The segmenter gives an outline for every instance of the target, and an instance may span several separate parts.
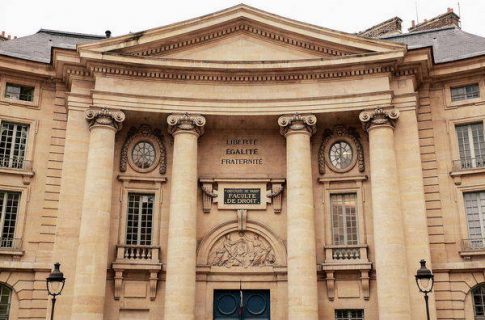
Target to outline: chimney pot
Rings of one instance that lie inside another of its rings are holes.
[[[413,29],[416,25],[416,21],[414,20],[412,20],[412,27]]]
[[[453,8],[447,8],[447,12],[450,13],[454,12],[453,11]]]
[[[11,35],[8,35],[8,39],[11,39]]]
[[[110,30],[106,30],[105,33],[106,38],[110,38],[111,36],[111,31]]]
[[[1,34],[2,37],[5,37],[5,31],[2,31]]]

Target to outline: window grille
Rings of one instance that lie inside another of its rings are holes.
[[[0,191],[0,247],[4,248],[8,248],[12,247],[14,243],[14,239],[17,216],[20,199],[20,192],[14,192]]]
[[[8,98],[16,100],[29,101],[33,101],[33,99],[34,87],[29,86],[25,86],[9,83],[7,83],[5,93],[5,97]]]
[[[470,168],[485,167],[485,141],[484,136],[483,123],[473,123],[475,124],[460,125],[456,127],[460,158],[461,166],[462,169]]]
[[[472,294],[474,309],[475,320],[484,320],[485,318],[485,285],[481,284],[472,290]]]
[[[353,310],[336,310],[335,313],[335,319],[338,320],[364,320],[364,311],[360,309],[357,309]]]
[[[153,209],[154,195],[152,194],[129,193],[128,198],[128,211],[127,220],[126,243],[128,245],[144,245],[149,246],[152,242],[152,225]]]
[[[453,102],[456,101],[478,98],[480,95],[479,89],[479,85],[477,84],[471,84],[469,85],[451,88],[451,98]]]
[[[472,192],[464,193],[465,207],[467,219],[468,231],[469,237],[468,242],[470,247],[475,248],[480,248],[484,247],[483,237],[485,239],[485,192]]]
[[[24,164],[29,125],[6,122],[1,122],[0,131],[0,167],[19,169],[24,169]]]
[[[12,290],[8,287],[4,285],[0,285],[0,320],[7,320],[9,319],[9,315],[11,300],[11,296]]]
[[[346,194],[332,194],[331,197],[332,224],[333,242],[334,245],[356,245],[359,243],[358,236],[358,229],[356,205],[356,201],[357,195],[354,193],[350,193]]]

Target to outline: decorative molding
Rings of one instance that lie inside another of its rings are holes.
[[[318,156],[319,174],[325,174],[326,165],[335,172],[349,172],[357,163],[358,165],[359,172],[365,172],[365,165],[363,147],[360,141],[360,136],[356,130],[352,127],[346,128],[340,124],[331,129],[326,129],[322,137],[322,142],[319,151]],[[334,143],[343,140],[350,144],[354,152],[354,158],[352,164],[348,167],[342,170],[339,170],[332,165],[328,157],[330,148]]]
[[[326,272],[326,278],[327,294],[329,301],[334,301],[335,297],[335,281],[334,272],[330,271]]]
[[[277,214],[281,213],[282,207],[282,196],[284,189],[284,184],[283,186],[284,181],[280,182],[276,181],[271,183],[271,188],[272,189],[268,190],[267,197],[272,200],[273,208],[274,213]]]
[[[204,213],[210,213],[212,205],[213,199],[217,198],[218,194],[213,192],[213,182],[211,181],[209,182],[202,182],[201,188],[202,192],[202,196],[203,210]]]
[[[292,82],[306,80],[320,80],[377,74],[386,73],[394,73],[395,67],[390,65],[356,66],[352,69],[345,67],[322,71],[283,71],[277,72],[273,71],[259,72],[243,72],[235,70],[230,73],[222,74],[219,72],[212,72],[208,70],[188,70],[170,69],[166,70],[139,68],[116,65],[91,65],[89,68],[92,73],[111,74],[110,75],[148,78],[175,81],[223,82],[235,83]]]
[[[362,111],[359,116],[359,118],[362,123],[364,130],[368,131],[373,128],[379,126],[389,126],[394,128],[396,122],[399,117],[399,109],[386,109],[378,108],[372,111]]]
[[[225,235],[216,241],[210,252],[208,261],[209,265],[229,268],[234,267],[242,267],[246,268],[251,267],[255,267],[270,266],[275,264],[276,258],[274,250],[268,241],[259,235],[250,231],[235,231]]]
[[[204,127],[206,123],[205,117],[201,115],[185,113],[186,114],[172,114],[167,117],[167,122],[169,126],[168,129],[169,133],[173,135],[177,133],[182,131],[189,132],[193,132],[200,136],[204,133]]]
[[[239,209],[236,211],[238,223],[238,231],[245,231],[247,228],[248,210],[244,209]]]
[[[316,124],[317,120],[315,115],[309,114],[303,115],[296,113],[292,115],[284,115],[279,117],[278,122],[280,129],[280,133],[285,136],[289,133],[298,131],[303,132],[305,131],[311,135],[313,135],[316,131]]]
[[[125,114],[120,110],[113,110],[105,108],[99,108],[93,107],[86,110],[85,113],[86,119],[89,123],[90,129],[97,127],[110,127],[118,131],[122,129],[122,123],[125,119]]]
[[[227,25],[203,33],[194,35],[190,38],[185,37],[184,39],[175,42],[163,43],[156,47],[144,48],[135,51],[127,52],[118,51],[120,55],[143,56],[162,56],[170,52],[182,49],[201,45],[201,44],[223,38],[235,33],[245,33],[262,38],[266,41],[278,42],[283,45],[287,45],[301,49],[324,56],[342,56],[366,52],[358,49],[353,51],[340,49],[329,46],[322,45],[315,41],[301,37],[292,37],[289,33],[277,32],[256,24],[252,24],[245,20],[241,20],[234,23]]]
[[[167,158],[166,149],[163,143],[163,136],[160,129],[152,129],[149,125],[143,124],[138,127],[131,127],[128,133],[122,148],[120,158],[120,172],[126,172],[128,164],[136,171],[141,172],[148,172],[153,170],[159,164],[159,173],[163,175],[166,173],[167,165]],[[129,160],[130,159],[129,152],[140,141],[148,141],[156,146],[156,157],[153,165],[145,170],[141,170],[137,166],[132,164]]]

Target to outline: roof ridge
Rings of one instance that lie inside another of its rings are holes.
[[[396,35],[386,36],[381,37],[381,39],[387,39],[392,38],[403,37],[408,36],[421,34],[430,33],[446,30],[451,29],[456,29],[461,30],[461,29],[455,26],[447,26],[443,27],[432,29],[425,30],[413,32],[410,32]]]
[[[105,36],[99,35],[81,33],[71,32],[58,30],[46,29],[41,28],[37,33],[45,33],[54,35],[58,35],[76,37],[88,38],[101,39],[105,38]]]

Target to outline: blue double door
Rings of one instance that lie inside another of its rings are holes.
[[[214,290],[214,320],[270,320],[270,290]]]

